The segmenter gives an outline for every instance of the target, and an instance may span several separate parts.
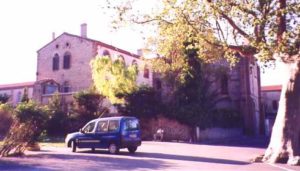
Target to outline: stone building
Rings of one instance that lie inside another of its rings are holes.
[[[239,58],[239,62],[232,68],[226,61],[220,61],[214,64],[211,64],[211,67],[222,67],[222,73],[209,73],[210,77],[212,83],[210,87],[210,91],[216,91],[216,108],[221,109],[232,109],[243,115],[243,131],[245,134],[252,135],[264,134],[264,115],[260,109],[260,69],[257,63],[253,57],[246,57],[236,56]],[[164,81],[159,79],[160,75],[154,74],[154,82],[153,86],[157,89],[161,89],[162,96],[172,96],[169,94],[169,88]],[[217,133],[207,131],[209,132],[207,134],[212,136],[215,134],[219,135],[220,131],[216,132]],[[234,130],[234,131],[226,133],[229,137],[231,133],[235,134],[239,132]]]
[[[6,84],[0,85],[0,95],[6,95],[9,97],[8,102],[10,104],[14,106],[15,106],[19,103],[20,103],[23,96],[26,91],[28,98],[32,98],[33,94],[33,92],[34,82],[22,82],[24,83]]]
[[[79,36],[67,33],[62,34],[56,38],[53,35],[53,40],[37,51],[38,55],[37,60],[37,69],[36,82],[33,95],[34,99],[44,104],[48,103],[49,98],[53,95],[54,92],[59,92],[66,105],[72,101],[72,93],[90,88],[93,84],[90,65],[90,61],[98,55],[102,56],[105,55],[109,56],[114,60],[118,58],[123,58],[127,66],[137,64],[139,68],[137,82],[139,85],[143,84],[159,88],[163,88],[163,82],[156,77],[154,77],[148,62],[140,58],[140,56],[96,40],[91,39],[87,37],[87,24],[81,24],[81,35]],[[227,68],[222,75],[216,78],[213,86],[218,92],[217,106],[220,108],[232,108],[237,110],[243,115],[244,121],[244,132],[248,134],[258,134],[264,132],[264,116],[260,111],[260,71],[258,66],[253,57],[240,57],[239,63],[235,67],[231,68],[226,63],[225,65]]]
[[[127,51],[87,37],[87,24],[81,24],[81,35],[79,36],[67,33],[62,34],[56,38],[53,35],[53,40],[37,51],[37,62],[36,83],[34,89],[34,99],[44,104],[48,103],[49,98],[53,95],[54,92],[59,92],[63,100],[67,105],[72,99],[72,94],[81,90],[89,89],[93,84],[92,76],[91,72],[90,61],[97,56],[104,56],[102,55],[110,56],[114,60],[118,58],[123,58],[127,66],[132,65],[138,65],[139,72],[137,79],[137,84],[139,85],[143,84],[152,86],[152,74],[151,70],[144,60],[140,59],[140,56]]]

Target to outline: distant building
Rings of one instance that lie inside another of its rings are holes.
[[[239,58],[239,62],[233,67],[230,67],[226,61],[220,61],[212,65],[212,67],[222,67],[223,72],[219,73],[210,73],[211,81],[212,83],[210,87],[210,91],[217,91],[216,100],[216,107],[220,109],[231,109],[236,111],[243,115],[244,122],[244,133],[252,135],[263,134],[264,132],[264,116],[260,109],[260,69],[257,63],[253,57],[246,57],[236,56]],[[162,92],[162,96],[168,97],[172,97],[170,94],[170,88],[166,85],[165,81],[159,79],[159,74],[155,74],[153,87]]]
[[[266,122],[266,131],[267,135],[270,135],[277,113],[279,105],[280,95],[281,95],[282,85],[272,85],[270,86],[262,86],[261,89],[262,108],[262,112],[265,114]]]
[[[33,94],[33,92],[34,82],[24,82],[24,83],[6,84],[0,85],[0,93],[1,95],[5,95],[5,94],[9,96],[9,98],[8,103],[14,106],[15,106],[19,103],[20,103],[22,98],[24,94],[24,92],[28,91],[27,92],[29,98],[32,98]]]
[[[73,35],[68,33],[64,33],[57,37],[58,38],[53,37],[53,40],[37,51],[38,55],[37,60],[37,71],[36,79],[37,83],[34,89],[34,99],[44,104],[48,103],[49,98],[53,95],[54,92],[59,92],[65,102],[66,107],[72,100],[72,94],[81,90],[89,89],[93,84],[90,62],[93,59],[97,56],[109,56],[113,61],[120,58],[124,59],[126,65],[137,65],[139,70],[137,81],[138,85],[144,84],[147,85],[152,86],[152,74],[151,70],[145,61],[141,59],[139,55],[134,54],[127,51],[99,41],[87,38],[87,24],[81,24],[81,36]]]

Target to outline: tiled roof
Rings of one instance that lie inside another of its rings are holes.
[[[140,58],[140,56],[136,54],[130,52],[116,47],[105,43],[100,41],[94,40],[89,38],[85,38],[77,35],[75,35],[68,33],[65,32],[63,33],[59,36],[44,46],[37,51],[39,51],[45,47],[47,46],[58,38],[63,35],[66,35],[78,38],[83,39],[94,42],[100,45],[101,46],[105,47],[112,50],[125,54],[136,58]]]
[[[33,86],[35,82],[23,82],[21,83],[6,84],[4,84],[0,85],[0,90],[7,89],[11,89],[24,87],[28,87]]]
[[[282,87],[282,85],[272,85],[270,86],[263,86],[261,87],[261,91],[281,91]]]

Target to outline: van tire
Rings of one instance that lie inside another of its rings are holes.
[[[72,152],[76,152],[77,147],[76,142],[74,139],[71,143]]]
[[[117,154],[119,152],[119,148],[118,147],[115,143],[111,143],[108,148],[110,154]]]
[[[136,152],[135,151],[137,150],[137,147],[128,147],[128,151],[132,154]]]

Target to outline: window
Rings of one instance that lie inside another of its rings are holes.
[[[117,60],[121,62],[125,65],[125,61],[124,56],[120,55],[119,54]]]
[[[110,120],[109,122],[108,131],[111,132],[117,131],[119,128],[119,121],[117,120]]]
[[[57,85],[52,83],[53,84],[45,84],[43,87],[43,94],[54,94],[56,91],[57,93],[58,87]]]
[[[149,69],[147,65],[145,65],[144,70],[144,78],[149,78]]]
[[[70,52],[66,52],[64,55],[63,62],[63,68],[65,69],[69,69],[70,67],[71,57],[71,53]]]
[[[52,65],[53,72],[54,71],[59,70],[59,55],[57,54],[55,54],[53,58]]]
[[[63,85],[62,93],[63,92],[65,93],[70,92],[70,86],[68,81],[65,81]]]
[[[89,133],[93,132],[95,126],[95,122],[92,122],[90,123],[83,128],[83,132],[85,133]]]
[[[228,79],[227,75],[223,75],[221,78],[221,94],[228,94]]]
[[[99,121],[98,123],[97,132],[107,132],[108,130],[108,121]]]
[[[21,102],[22,96],[22,92],[20,90],[17,95],[17,101],[18,103]]]
[[[110,57],[110,54],[108,50],[104,50],[103,54],[101,55]]]
[[[132,62],[132,66],[136,67],[136,69],[138,69],[138,65],[136,60],[133,60]]]
[[[140,128],[139,123],[137,119],[126,119],[126,121],[124,123],[124,130],[138,130]]]
[[[277,111],[278,107],[278,103],[277,100],[273,100],[272,103],[273,110]]]

